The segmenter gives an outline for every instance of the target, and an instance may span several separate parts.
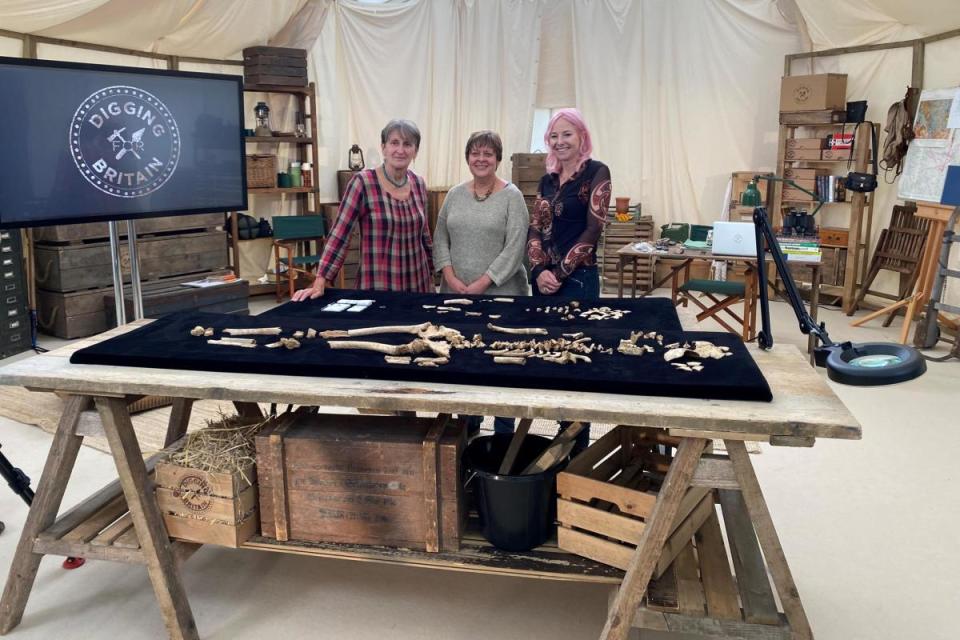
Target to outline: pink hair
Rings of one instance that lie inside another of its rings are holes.
[[[591,137],[585,121],[580,111],[575,108],[564,108],[559,110],[551,117],[544,135],[544,141],[548,151],[546,162],[546,170],[550,173],[560,172],[561,167],[549,139],[551,133],[558,120],[563,119],[572,124],[580,136],[581,140],[580,153],[577,164],[578,168],[591,157],[592,147]]]

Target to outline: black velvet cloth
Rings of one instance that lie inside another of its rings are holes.
[[[206,339],[189,334],[193,326],[215,327],[218,338],[223,328],[281,326],[287,336],[296,330],[344,329],[385,324],[412,324],[429,319],[459,329],[468,339],[480,332],[485,342],[525,338],[492,332],[486,328],[487,317],[462,318],[462,314],[430,315],[420,304],[436,304],[450,296],[403,294],[408,303],[399,306],[397,293],[390,304],[382,292],[353,292],[339,297],[378,299],[378,303],[363,313],[320,313],[318,308],[332,301],[331,295],[310,303],[291,303],[255,317],[195,312],[172,314],[139,329],[78,351],[70,359],[74,363],[213,371],[413,381],[681,397],[767,401],[772,397],[765,379],[741,341],[730,333],[682,332],[669,300],[652,299],[636,300],[603,299],[602,305],[635,309],[624,321],[575,321],[549,320],[534,311],[546,298],[518,298],[516,303],[490,303],[503,317],[495,322],[507,326],[544,326],[554,338],[565,332],[583,331],[595,341],[614,348],[614,355],[590,354],[594,362],[560,365],[531,358],[526,365],[497,365],[480,349],[453,350],[449,363],[436,368],[387,364],[380,353],[351,350],[331,350],[323,339],[301,340],[301,349],[255,349],[207,344]],[[719,360],[703,360],[703,372],[680,372],[663,360],[663,349],[640,356],[625,356],[615,351],[620,339],[628,337],[630,330],[661,331],[665,342],[703,340],[729,347],[733,355]],[[411,341],[411,334],[382,334],[354,339],[397,344]],[[274,342],[275,336],[257,336],[258,345]],[[528,315],[527,306],[532,322],[517,321]],[[485,306],[476,304],[470,307],[481,311]]]
[[[632,311],[619,320],[608,320],[592,322],[563,320],[558,313],[537,313],[536,309],[569,304],[572,299],[555,296],[512,296],[514,303],[493,302],[491,295],[429,294],[359,290],[329,289],[322,298],[300,302],[289,302],[262,313],[258,317],[266,319],[275,317],[300,318],[314,321],[321,330],[320,324],[345,318],[362,320],[362,326],[373,326],[387,324],[412,324],[426,321],[458,327],[464,322],[484,325],[488,322],[502,326],[519,327],[564,327],[565,332],[581,331],[598,323],[607,328],[616,328],[628,331],[642,326],[645,330],[670,331],[681,331],[681,325],[672,302],[664,298],[578,300],[581,310],[603,306]],[[322,308],[341,299],[372,299],[377,301],[364,312],[323,312]],[[465,311],[484,313],[479,317],[470,317],[461,312],[438,313],[435,309],[423,309],[423,305],[445,306],[443,300],[469,298],[475,303],[463,307]],[[488,319],[487,314],[501,315],[500,319]]]

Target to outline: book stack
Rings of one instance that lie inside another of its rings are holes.
[[[816,236],[792,236],[790,237],[778,237],[777,240],[781,250],[788,262],[820,262],[822,255],[819,240]]]

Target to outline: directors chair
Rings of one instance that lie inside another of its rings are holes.
[[[274,233],[273,247],[274,251],[274,263],[276,278],[276,298],[278,302],[283,299],[284,279],[287,283],[288,294],[291,298],[295,291],[298,274],[310,275],[319,262],[324,243],[324,218],[320,215],[292,215],[288,216],[274,216],[272,220]],[[282,249],[286,255],[281,255]],[[311,250],[311,243],[315,248]]]

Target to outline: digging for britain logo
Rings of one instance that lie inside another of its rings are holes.
[[[71,155],[82,176],[92,185],[104,193],[115,197],[134,198],[145,196],[163,187],[176,170],[180,154],[180,135],[174,117],[158,98],[146,91],[135,87],[118,85],[102,88],[86,98],[76,111],[70,126],[69,138]]]

